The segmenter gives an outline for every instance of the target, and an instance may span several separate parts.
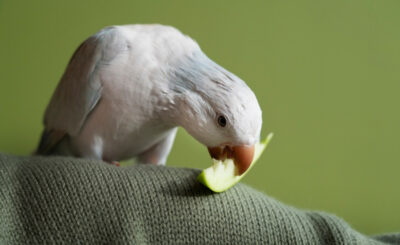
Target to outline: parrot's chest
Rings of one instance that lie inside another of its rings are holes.
[[[143,124],[139,127],[129,127],[129,125],[121,126],[117,129],[113,135],[109,134],[105,135],[104,139],[106,143],[103,149],[103,158],[113,160],[122,160],[129,159],[138,155],[144,152],[163,139],[170,132],[171,128],[159,125],[154,125],[150,124]]]
[[[71,139],[75,149],[79,149],[79,155],[88,156],[111,161],[117,161],[132,158],[144,152],[164,138],[174,126],[164,124],[153,117],[153,112],[143,109],[142,105],[119,106],[119,103],[109,102],[105,98],[92,113],[78,136]]]
[[[80,151],[85,151],[82,155],[88,152],[86,155],[92,155],[93,151],[96,158],[115,161],[127,159],[134,157],[142,153],[164,138],[174,126],[165,124],[160,120],[158,106],[162,97],[158,91],[162,86],[151,81],[138,79],[133,81],[127,81],[110,77],[104,76],[103,79],[108,82],[104,83],[103,95],[99,103],[91,113],[78,137],[73,139],[74,143]]]

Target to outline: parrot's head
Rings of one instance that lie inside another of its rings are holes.
[[[252,90],[238,77],[221,67],[210,59],[201,52],[194,52],[183,61],[174,72],[174,84],[172,89],[177,95],[179,103],[177,119],[177,123],[184,128],[195,138],[207,147],[211,157],[220,160],[225,160],[227,157],[233,159],[241,174],[246,171],[252,162],[255,148],[255,144],[259,141],[262,122],[262,113],[256,97]]]

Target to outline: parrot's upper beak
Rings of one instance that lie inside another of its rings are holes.
[[[208,150],[212,158],[214,158],[218,160],[222,160],[222,161],[228,158],[229,158],[233,159],[235,164],[238,168],[239,172],[238,174],[240,175],[244,173],[249,167],[250,166],[253,159],[255,149],[255,145],[249,146],[244,145],[238,146],[233,146],[223,145],[225,146],[209,147],[208,146]]]

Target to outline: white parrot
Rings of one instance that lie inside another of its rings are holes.
[[[207,146],[212,157],[221,160],[232,158],[237,166],[240,174],[246,171],[253,158],[254,146],[259,140],[262,122],[261,110],[255,95],[243,81],[208,58],[202,51],[196,42],[173,27],[156,24],[152,25],[131,25],[106,27],[84,41],[74,53],[51,99],[44,116],[44,130],[36,153],[42,155],[69,155],[79,157],[99,159],[112,163],[136,157],[140,163],[164,164],[172,147],[178,126],[182,127],[197,140]]]

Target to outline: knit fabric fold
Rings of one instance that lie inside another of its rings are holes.
[[[129,167],[116,167],[98,161],[59,157],[25,157],[0,154],[0,244],[400,244],[400,234],[393,234],[370,237],[361,234],[353,229],[341,219],[333,215],[321,212],[304,211],[286,205],[243,184],[239,184],[223,193],[216,194],[209,191],[195,179],[201,170],[147,165],[136,165]]]

